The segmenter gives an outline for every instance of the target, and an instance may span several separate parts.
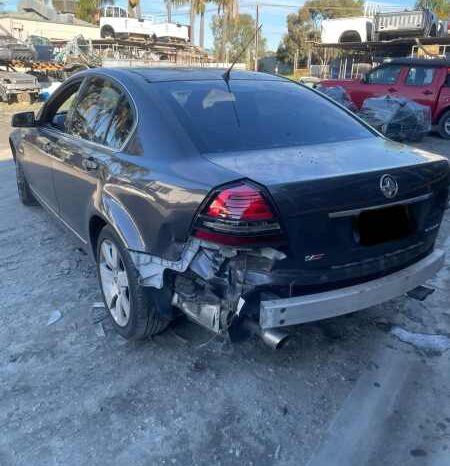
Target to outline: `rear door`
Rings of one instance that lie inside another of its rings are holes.
[[[440,76],[440,68],[423,66],[410,66],[407,71],[404,77],[404,81],[401,86],[401,95],[418,103],[429,107],[433,111],[438,98],[439,91],[441,86],[438,83]]]
[[[98,185],[99,177],[114,160],[118,156],[134,126],[134,110],[127,94],[119,85],[104,77],[93,77],[86,80],[71,114],[67,135],[60,139],[58,149],[55,153],[54,166],[54,177],[55,189],[62,218],[81,236],[85,237],[88,231],[87,218],[87,210],[89,203],[93,201],[94,195]]]

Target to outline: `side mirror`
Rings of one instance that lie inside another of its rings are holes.
[[[32,110],[31,112],[23,112],[14,114],[11,121],[11,126],[14,127],[32,127],[36,126],[36,123],[35,114]]]

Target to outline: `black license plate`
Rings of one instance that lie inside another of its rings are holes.
[[[360,244],[364,246],[371,246],[386,242],[400,240],[409,236],[417,230],[410,206],[400,205],[385,208],[361,212],[355,219],[355,234]]]

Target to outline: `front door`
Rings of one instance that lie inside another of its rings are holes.
[[[351,95],[353,102],[360,108],[366,99],[372,97],[380,97],[386,95],[397,95],[399,91],[399,82],[402,66],[398,65],[391,65],[387,64],[374,69],[367,74],[362,82]]]
[[[439,68],[423,66],[410,66],[406,75],[404,84],[402,86],[402,95],[407,98],[413,100],[418,103],[430,107],[432,112],[437,99],[441,86],[436,85],[436,81],[438,77]]]

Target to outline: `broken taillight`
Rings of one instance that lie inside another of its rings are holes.
[[[281,229],[271,204],[261,189],[249,183],[239,183],[214,192],[198,217],[196,222],[194,235],[199,238],[217,243],[236,246],[243,245],[253,245],[281,240]]]

